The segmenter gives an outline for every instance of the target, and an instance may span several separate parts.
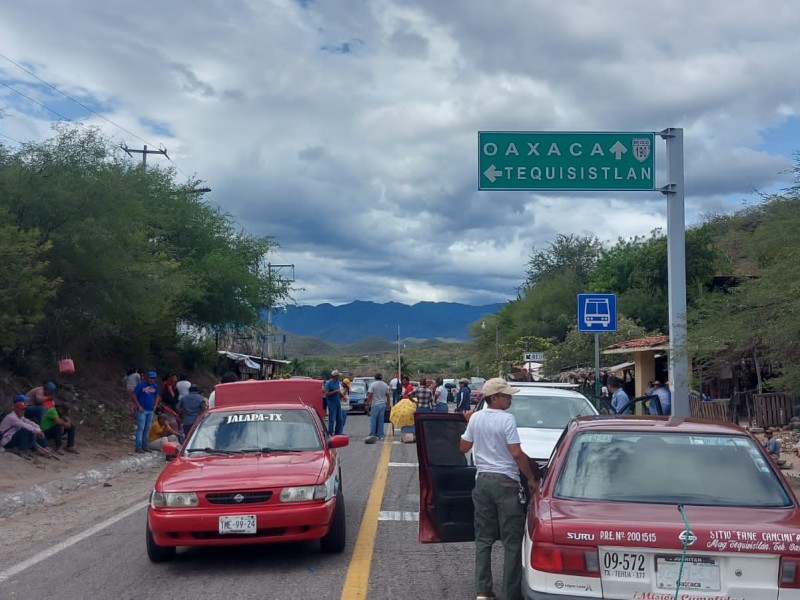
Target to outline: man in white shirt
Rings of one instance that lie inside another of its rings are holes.
[[[434,395],[436,402],[434,409],[434,412],[443,412],[445,413],[449,411],[447,402],[448,394],[448,390],[444,383],[443,378],[437,378],[436,382],[437,386]]]
[[[191,383],[187,380],[185,375],[182,373],[179,377],[179,381],[175,385],[178,396],[178,400],[190,392]]]
[[[521,552],[525,520],[524,506],[520,500],[520,471],[526,477],[530,497],[537,491],[538,484],[530,467],[529,460],[522,450],[514,416],[506,411],[511,405],[512,395],[521,391],[500,378],[493,378],[485,382],[482,392],[486,402],[486,408],[468,416],[468,425],[459,443],[461,453],[472,451],[477,471],[476,482],[472,494],[475,511],[474,520],[476,554],[475,577],[478,600],[494,599],[491,559],[492,548],[495,538],[495,532],[499,531],[504,550],[503,599],[508,600],[521,600],[522,557]]]

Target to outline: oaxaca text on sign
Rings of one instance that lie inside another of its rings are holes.
[[[479,190],[655,190],[655,133],[599,132],[479,132]]]

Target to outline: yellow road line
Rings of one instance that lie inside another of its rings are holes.
[[[394,435],[386,435],[380,458],[376,469],[375,478],[367,502],[350,562],[340,600],[366,600],[369,576],[378,524],[378,518],[385,491],[392,445]]]

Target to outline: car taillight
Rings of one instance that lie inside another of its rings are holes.
[[[800,588],[800,558],[783,556],[781,559],[781,564],[779,586],[782,588]]]
[[[539,571],[554,573],[594,577],[600,577],[598,553],[596,548],[563,545],[541,542],[533,542],[531,550],[531,567]]]

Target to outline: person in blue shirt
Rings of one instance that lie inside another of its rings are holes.
[[[469,386],[469,379],[465,378],[461,378],[458,383],[461,387],[459,388],[457,404],[455,412],[460,413],[464,413],[471,409],[471,390]]]
[[[618,412],[629,402],[629,398],[623,389],[622,381],[617,377],[613,375],[610,375],[607,380],[607,386],[611,394],[611,406]]]
[[[655,388],[654,392],[658,397],[660,401],[664,415],[671,415],[671,393],[668,387],[657,381],[653,382]]]
[[[157,374],[155,371],[149,371],[146,379],[137,384],[131,393],[131,399],[135,412],[136,423],[135,444],[135,452],[140,453],[151,451],[148,446],[148,436],[152,423],[154,411],[158,404],[159,396],[159,387],[156,380]]]
[[[780,442],[773,437],[773,433],[771,429],[767,429],[765,432],[765,438],[764,445],[765,449],[776,461],[780,459],[781,447]]]
[[[343,423],[341,422],[340,415],[341,408],[340,403],[340,389],[341,385],[338,378],[340,374],[338,370],[332,370],[330,379],[325,383],[323,395],[327,405],[328,415],[328,431],[329,435],[334,435],[341,434]]]

